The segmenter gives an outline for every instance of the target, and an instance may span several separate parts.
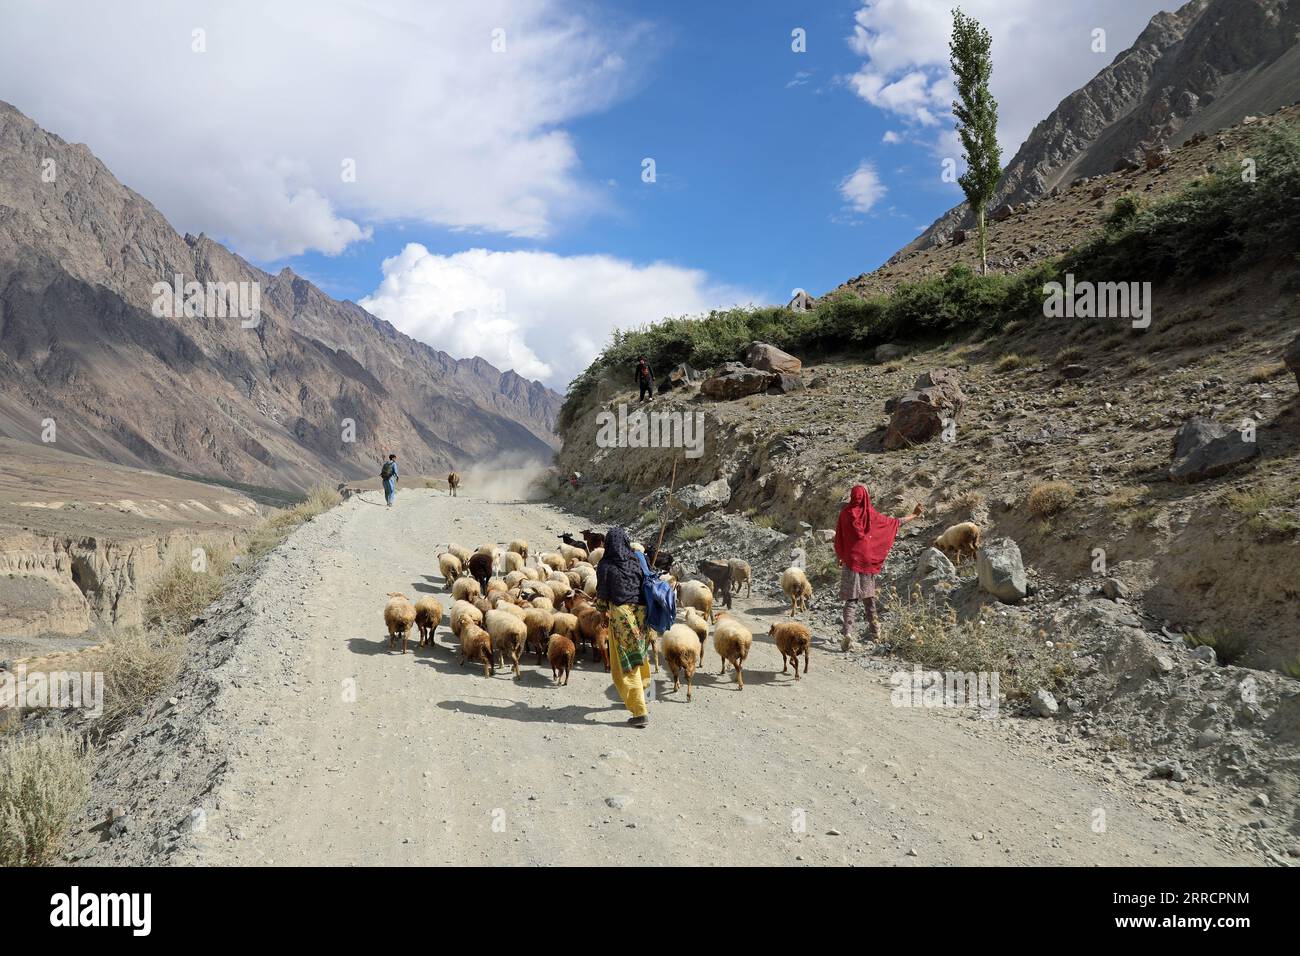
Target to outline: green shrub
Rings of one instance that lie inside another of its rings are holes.
[[[927,669],[944,671],[998,673],[1001,691],[1011,697],[1026,695],[1038,687],[1057,689],[1069,683],[1074,673],[1068,645],[1057,641],[1049,648],[1044,636],[1019,619],[992,614],[960,622],[953,607],[916,593],[905,603],[891,587],[886,596],[887,611],[882,620],[882,637],[898,655]]]
[[[696,524],[691,524],[682,529],[678,537],[684,542],[692,542],[703,539],[706,534],[706,530],[702,525]]]
[[[0,867],[47,865],[55,861],[72,820],[80,811],[90,794],[91,752],[78,738],[68,732],[47,732],[39,734],[13,735],[0,744]]]

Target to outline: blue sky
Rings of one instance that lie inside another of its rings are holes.
[[[0,95],[67,140],[86,143],[121,179],[156,204],[180,231],[208,233],[271,272],[288,265],[336,297],[354,299],[407,333],[458,357],[479,356],[561,389],[599,351],[613,329],[734,304],[784,302],[797,287],[819,294],[882,262],[962,197],[940,174],[943,157],[956,157],[947,56],[951,0],[765,0],[645,3],[550,0],[191,0],[181,4],[151,0],[0,0]],[[962,7],[991,29],[1005,163],[1035,123],[1130,44],[1163,0],[966,0]],[[642,181],[642,161],[654,159],[656,181]],[[792,50],[794,29],[804,30],[806,53]]]

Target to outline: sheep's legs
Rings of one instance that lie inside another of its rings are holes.
[[[744,685],[743,678],[743,671],[741,661],[737,660],[734,665],[736,670],[738,686],[739,689],[743,690]]]
[[[809,652],[806,648],[804,654],[804,664],[803,669],[805,676],[808,671]]]
[[[797,653],[791,654],[791,660],[794,670],[794,676],[796,680],[800,679],[799,659]]]

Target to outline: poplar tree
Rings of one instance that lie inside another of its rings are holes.
[[[965,173],[958,178],[977,223],[982,276],[987,274],[986,239],[987,235],[986,212],[1001,173],[1001,151],[997,141],[997,105],[989,89],[992,67],[990,34],[979,22],[954,8],[950,47],[951,67],[956,79],[958,98],[953,104],[953,112],[958,122],[957,131],[964,150]]]

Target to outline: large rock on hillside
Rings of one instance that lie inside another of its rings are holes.
[[[751,367],[765,371],[792,374],[798,373],[802,367],[801,360],[772,345],[759,342],[753,342],[744,350],[744,363]]]
[[[765,391],[772,383],[773,373],[749,367],[737,362],[728,362],[719,367],[715,374],[701,385],[701,393],[707,397],[717,400],[732,400]]]
[[[674,493],[674,499],[687,516],[692,517],[725,506],[731,497],[731,487],[724,477],[705,485],[694,484],[685,486]]]
[[[917,563],[912,580],[912,588],[920,590],[923,595],[930,596],[937,590],[942,592],[950,590],[957,585],[959,578],[955,567],[951,560],[939,549],[931,547],[922,553]]]
[[[886,410],[893,412],[884,440],[884,449],[891,450],[908,447],[931,440],[943,431],[945,418],[956,421],[966,401],[965,396],[960,387],[958,372],[949,368],[940,368],[920,375],[912,389],[886,405]]]
[[[1283,360],[1288,368],[1296,377],[1298,386],[1300,383],[1300,336],[1297,336],[1287,348],[1283,354]]]
[[[980,548],[977,557],[977,570],[980,587],[1004,603],[1017,603],[1027,595],[1027,577],[1018,545],[1010,538],[1003,537],[987,543]]]
[[[1258,443],[1248,439],[1244,432],[1230,426],[1200,418],[1193,418],[1181,425],[1174,437],[1173,462],[1169,470],[1169,477],[1173,482],[1190,483],[1220,476],[1240,464],[1258,455]]]
[[[660,394],[679,388],[698,383],[703,379],[702,374],[687,363],[681,363],[673,368],[661,381],[658,388]]]

